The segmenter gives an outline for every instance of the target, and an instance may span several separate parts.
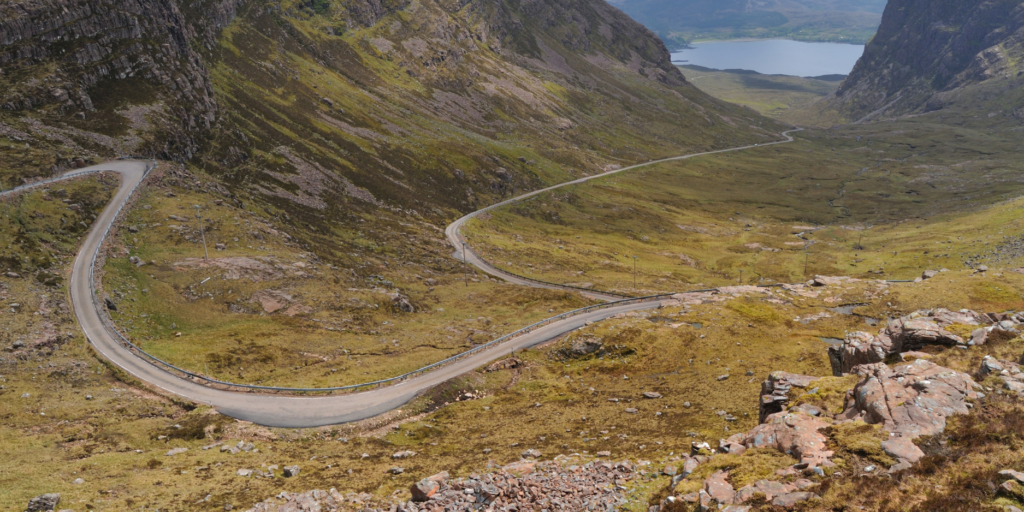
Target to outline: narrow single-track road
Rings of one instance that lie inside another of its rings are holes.
[[[600,300],[612,301],[621,299],[621,296],[605,293],[598,290],[580,290],[574,287],[540,282],[503,271],[490,264],[469,247],[464,236],[459,232],[463,225],[469,220],[491,210],[527,199],[560,188],[583,183],[611,175],[658,164],[718,154],[788,143],[794,140],[790,134],[803,129],[798,128],[781,133],[783,140],[772,142],[698,153],[666,158],[630,166],[570,181],[524,194],[492,205],[468,214],[451,223],[446,229],[446,235],[455,249],[453,257],[476,267],[486,273],[514,284],[552,289],[563,289],[571,291],[580,291],[583,295]]]
[[[121,208],[143,180],[152,163],[138,160],[120,160],[70,172],[64,178],[100,171],[112,171],[121,174],[122,183],[114,198],[98,218],[84,241],[74,262],[69,287],[74,312],[88,340],[99,354],[134,378],[149,385],[198,403],[209,404],[223,414],[267,426],[301,428],[363,420],[402,406],[424,391],[509,353],[539,344],[584,326],[588,322],[599,321],[620,313],[659,307],[661,301],[621,304],[586,312],[556,321],[494,346],[467,355],[448,364],[391,385],[354,393],[322,396],[292,396],[231,391],[205,385],[196,380],[177,376],[151,363],[129,350],[104,323],[102,307],[95,298],[93,287],[94,264],[106,236],[116,219]],[[484,209],[459,219],[448,227],[447,235],[458,251],[455,256],[461,259],[462,243],[457,230],[469,218],[485,211],[561,187],[653,164],[757,147],[756,145],[675,157],[629,167],[529,193]],[[503,273],[468,251],[465,260],[491,274],[511,282],[531,286],[559,287],[555,285],[542,285]],[[593,293],[596,298],[612,300],[619,297]],[[786,140],[761,146],[793,141],[786,132]],[[29,186],[3,193],[17,193]]]

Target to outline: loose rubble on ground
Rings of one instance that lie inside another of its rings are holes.
[[[553,461],[539,462],[525,459],[480,475],[473,474],[466,478],[450,479],[447,471],[422,479],[411,487],[412,499],[406,502],[384,504],[376,503],[371,495],[363,493],[342,495],[335,489],[293,493],[283,492],[276,497],[257,504],[248,512],[268,512],[361,510],[365,512],[415,512],[472,511],[579,510],[612,511],[625,504],[625,484],[635,477],[633,465],[627,462],[586,461],[577,456],[558,456]]]

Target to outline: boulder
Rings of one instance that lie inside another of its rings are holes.
[[[980,378],[984,378],[991,374],[999,374],[1005,369],[1001,363],[990,355],[985,355],[979,368],[978,375]]]
[[[1006,469],[1008,470],[1001,470],[998,474],[1003,478],[1016,480],[1019,484],[1020,483],[1024,484],[1024,473],[1013,470]]]
[[[649,391],[642,394],[643,398],[650,399],[659,399],[663,397],[660,393]]]
[[[400,451],[393,454],[392,457],[393,460],[405,459],[416,455],[416,452],[408,450]]]
[[[729,473],[722,471],[717,471],[705,481],[703,490],[712,499],[721,505],[733,504],[736,497],[736,492],[732,486],[727,480]]]
[[[817,498],[817,495],[809,492],[794,492],[792,493],[785,494],[775,497],[771,502],[773,506],[789,509],[793,508],[802,502]]]
[[[178,448],[174,448],[168,451],[165,455],[166,456],[172,456],[184,453],[188,451],[188,448],[180,447]]]
[[[942,308],[938,308],[933,310],[927,311],[927,315],[942,327],[947,327],[954,324],[971,325],[986,325],[991,323],[987,315],[982,314],[966,309],[962,309],[955,312]]]
[[[987,342],[988,338],[989,330],[985,328],[979,328],[972,331],[971,335],[971,339],[968,343],[968,345],[973,346],[978,346],[983,345]]]
[[[396,309],[405,313],[415,313],[415,308],[408,297],[403,295],[397,294],[392,298],[392,302]]]
[[[911,463],[915,463],[925,455],[923,451],[913,443],[910,438],[901,436],[895,436],[882,442],[881,447],[887,454],[900,460],[905,460]]]
[[[424,502],[430,499],[435,494],[436,494],[440,487],[439,483],[425,478],[414,484],[411,487],[412,500],[416,502]]]
[[[797,458],[808,467],[815,467],[826,463],[834,452],[827,450],[827,437],[818,430],[828,427],[832,423],[807,414],[802,411],[788,411],[773,414],[767,417],[765,422],[755,427],[746,433],[741,433],[731,436],[726,442],[731,443],[738,443],[750,448],[772,447],[782,452],[790,454]]]
[[[573,356],[586,356],[598,352],[603,348],[603,344],[600,338],[579,338],[573,341],[567,349],[568,355]]]
[[[770,502],[774,497],[794,492],[798,490],[797,486],[790,484],[784,484],[780,482],[762,479],[752,484],[746,486],[737,491],[736,502],[741,503],[748,501],[754,497],[754,495],[759,493],[764,495],[766,499]]]
[[[955,312],[940,308],[932,310],[922,310],[892,321],[875,336],[864,332],[855,332],[847,334],[842,344],[829,347],[828,352],[834,376],[840,376],[846,373],[851,373],[856,366],[884,362],[889,355],[918,350],[927,345],[938,345],[953,346],[970,344],[979,345],[985,342],[987,334],[975,330],[969,343],[944,328],[954,324],[971,325],[982,325],[991,323],[987,316],[965,309]]]
[[[541,452],[535,449],[527,449],[520,454],[524,458],[539,458],[543,455]]]
[[[845,280],[846,281],[850,279],[845,277],[821,276],[816,276],[809,284],[812,286],[825,286],[842,284]]]
[[[285,466],[282,473],[284,477],[291,477],[298,476],[300,472],[300,467],[296,465],[290,466]]]
[[[925,279],[929,279],[934,277],[938,275],[938,271],[932,270],[925,270],[922,274],[921,278]]]
[[[891,321],[885,330],[884,334],[889,336],[893,343],[893,352],[900,352],[919,349],[927,345],[941,345],[952,346],[964,344],[964,340],[958,336],[943,329],[935,319],[926,317],[913,318],[905,317]]]
[[[780,371],[770,373],[768,379],[762,382],[761,395],[759,406],[759,422],[764,423],[768,416],[784,410],[789,401],[789,393],[792,388],[806,388],[820,377],[807,376]]]
[[[47,493],[31,499],[28,503],[26,510],[26,512],[48,512],[54,510],[61,499],[61,495],[58,493]]]
[[[681,474],[684,477],[689,475],[695,471],[699,465],[700,461],[693,457],[687,457],[684,461]]]
[[[859,331],[846,334],[842,345],[833,345],[828,348],[828,352],[834,376],[839,376],[851,372],[855,366],[882,362],[888,354],[895,352],[891,338],[887,335],[873,336],[868,333]]]
[[[965,414],[969,411],[966,400],[978,398],[976,390],[981,388],[970,376],[937,365],[929,361],[922,359],[891,368],[881,363],[859,366],[855,371],[864,378],[847,395],[846,409],[840,416],[844,419],[860,419],[869,424],[881,424],[886,431],[912,439],[921,435],[932,435],[942,432],[945,426],[945,418],[954,414]]]

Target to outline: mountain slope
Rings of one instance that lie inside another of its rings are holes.
[[[4,42],[0,124],[1,143],[19,149],[3,156],[0,179],[7,183],[73,166],[75,157],[98,159],[131,153],[188,161],[218,179],[238,197],[260,197],[285,209],[298,206],[318,220],[333,208],[348,211],[409,210],[446,217],[510,193],[590,172],[601,166],[773,138],[778,127],[751,112],[714,100],[692,87],[671,63],[665,47],[653,34],[604,2],[555,0],[524,2],[369,1],[287,0],[272,3],[195,0],[110,0],[102,1],[60,0],[57,6],[31,0],[6,6],[0,32]]]
[[[966,100],[965,91],[996,87],[985,94],[997,94],[1017,89],[1020,57],[1024,55],[1024,4],[1018,0],[946,0],[934,1],[912,0],[892,0],[886,10],[877,35],[867,46],[864,55],[833,98],[819,105],[821,111],[831,111],[850,121],[937,110]]]

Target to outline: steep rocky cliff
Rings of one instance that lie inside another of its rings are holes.
[[[986,82],[1005,81],[1007,86],[1014,88],[1024,50],[1024,4],[1019,0],[891,0],[886,8],[878,34],[866,47],[864,55],[833,98],[821,105],[822,109],[835,111],[848,120],[864,120],[940,109],[955,103],[963,89]]]
[[[116,153],[144,153],[172,159],[189,159],[197,150],[196,135],[210,128],[217,112],[213,91],[203,60],[190,44],[196,29],[188,24],[174,0],[28,0],[0,5],[0,106],[9,113],[63,123],[62,132],[95,132],[92,142]]]
[[[76,157],[97,160],[125,154],[141,154],[187,162],[223,182],[233,193],[308,212],[307,224],[353,211],[413,211],[446,217],[515,192],[594,171],[608,165],[774,138],[779,127],[749,111],[711,99],[686,82],[657,36],[601,0],[283,0],[264,2],[237,0],[25,0],[0,7],[0,148],[0,181],[6,184],[73,166]]]

